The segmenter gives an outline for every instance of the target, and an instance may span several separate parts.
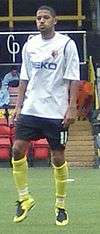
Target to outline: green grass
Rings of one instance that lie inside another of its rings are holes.
[[[76,180],[68,183],[68,194],[67,203],[70,221],[68,225],[64,227],[58,227],[55,225],[54,206],[54,186],[52,172],[51,168],[44,167],[36,168],[29,168],[29,185],[31,193],[33,194],[36,201],[36,205],[34,209],[30,213],[27,219],[22,222],[23,223],[15,224],[13,222],[13,216],[15,213],[15,202],[17,198],[17,193],[13,181],[12,172],[12,168],[0,168],[0,234],[29,234],[27,233],[34,234],[61,234],[65,233],[72,234],[100,234],[100,173],[99,169],[70,169],[70,177]]]

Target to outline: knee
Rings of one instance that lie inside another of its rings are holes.
[[[60,162],[59,158],[53,157],[52,160],[52,164],[57,167],[61,166],[61,162]]]
[[[17,147],[13,146],[12,151],[12,153],[14,160],[20,160],[22,157],[21,150]]]
[[[57,152],[52,152],[52,157],[51,158],[52,164],[53,164],[58,167],[63,165],[65,161],[64,154],[64,152],[62,151],[57,151],[59,152],[55,151]]]
[[[27,143],[23,141],[17,140],[16,140],[12,148],[12,153],[14,160],[19,160],[23,158],[25,156],[27,148]]]

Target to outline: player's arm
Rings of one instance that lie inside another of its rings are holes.
[[[69,126],[69,124],[73,123],[75,120],[77,116],[77,95],[78,89],[79,85],[78,87],[78,82],[76,81],[71,81],[70,86],[69,90],[70,88],[69,103],[67,110],[66,110],[63,123],[65,127]]]
[[[66,68],[65,72],[64,77],[65,80],[69,80],[69,104],[67,110],[65,112],[64,121],[64,125],[66,126],[75,121],[77,114],[77,95],[79,87],[80,72],[79,63],[79,58],[77,48],[75,43],[73,42],[75,41],[71,41],[71,44],[70,41],[67,49],[66,47],[67,51],[65,57],[66,55]]]
[[[23,102],[25,97],[25,93],[27,88],[28,81],[26,80],[20,80],[19,85],[18,96],[16,105],[14,113],[14,118],[16,118],[16,121],[21,111],[22,105],[23,107]]]
[[[22,108],[25,96],[26,88],[27,90],[27,85],[29,80],[28,69],[28,61],[27,52],[26,47],[27,49],[27,43],[25,43],[25,44],[22,51],[22,63],[20,75],[19,88],[18,92],[18,96],[16,105],[14,114],[14,118],[16,121],[21,111],[21,107]]]

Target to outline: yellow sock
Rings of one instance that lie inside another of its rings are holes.
[[[67,181],[68,171],[67,162],[65,162],[62,166],[58,167],[54,166],[54,176],[55,180],[56,196],[56,202],[55,206],[60,208],[64,208],[65,210],[65,205],[66,191],[66,187]]]
[[[28,169],[27,160],[25,156],[24,158],[16,161],[13,159],[12,158],[13,170],[13,175],[15,183],[19,196],[19,200],[21,201],[26,199],[30,196],[29,195],[28,189],[27,176]]]

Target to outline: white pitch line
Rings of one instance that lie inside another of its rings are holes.
[[[68,181],[66,182],[74,182],[76,180],[72,178],[70,178],[66,180]]]

